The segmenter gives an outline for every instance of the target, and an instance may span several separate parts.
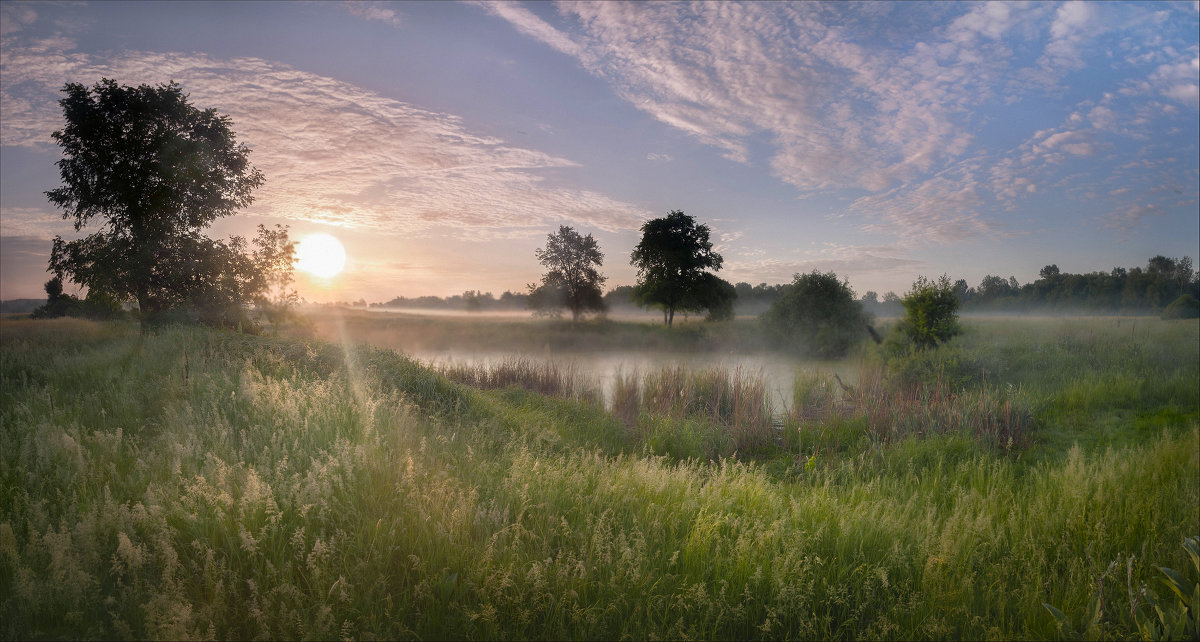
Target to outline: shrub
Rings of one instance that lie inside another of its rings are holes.
[[[929,348],[958,334],[961,330],[958,320],[958,301],[948,276],[944,275],[934,282],[921,275],[914,283],[912,289],[900,300],[907,316],[897,325],[898,330],[919,348]]]
[[[98,319],[112,319],[121,317],[123,312],[120,302],[113,296],[96,289],[91,289],[84,299],[64,293],[62,278],[56,276],[43,285],[48,296],[46,304],[38,307],[31,314],[32,318],[83,317]]]
[[[1189,319],[1200,318],[1200,300],[1198,300],[1190,294],[1183,294],[1177,298],[1165,308],[1162,314],[1162,319]]]
[[[865,329],[872,319],[855,297],[852,289],[833,272],[822,273],[814,271],[808,274],[796,274],[792,284],[785,286],[781,295],[767,312],[760,316],[765,332],[784,347],[798,353],[824,358],[836,358],[844,356],[853,344],[865,336]]]

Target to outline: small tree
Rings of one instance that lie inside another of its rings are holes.
[[[808,274],[795,274],[793,283],[785,287],[780,297],[760,318],[765,331],[779,344],[795,352],[823,358],[837,358],[845,355],[854,344],[865,336],[872,319],[847,283],[832,272],[822,273],[814,271]]]
[[[642,225],[642,239],[631,255],[631,264],[638,268],[638,283],[635,290],[635,299],[644,306],[658,306],[663,309],[665,325],[672,326],[675,311],[697,311],[728,306],[728,312],[718,309],[718,316],[732,313],[732,298],[726,297],[731,291],[736,298],[736,293],[731,286],[727,289],[720,284],[730,285],[707,272],[720,270],[723,260],[721,255],[713,251],[708,226],[696,224],[694,218],[679,211],[671,211],[666,217],[651,220]]]
[[[228,245],[205,238],[201,232],[213,221],[251,203],[251,192],[263,182],[262,174],[248,164],[248,148],[237,143],[228,118],[211,109],[201,110],[192,106],[177,84],[126,87],[105,78],[90,89],[79,83],[66,84],[60,101],[66,125],[52,135],[64,154],[58,164],[63,186],[46,192],[48,198],[79,231],[97,216],[104,221],[102,229],[76,241],[54,240],[49,268],[56,274],[120,301],[136,300],[144,325],[156,316],[197,306],[230,305],[237,307],[252,301],[258,279],[249,269],[262,262],[245,254],[245,243],[233,239]],[[289,251],[285,268],[291,270],[290,246],[285,237],[268,240],[277,249]],[[184,312],[190,316],[227,318],[229,311],[218,314]]]
[[[590,235],[582,236],[569,226],[560,226],[558,233],[548,235],[546,247],[535,250],[535,254],[541,264],[550,270],[542,276],[542,284],[530,284],[529,305],[541,314],[557,315],[557,310],[565,307],[571,311],[573,321],[577,321],[583,313],[590,311],[602,312],[608,309],[603,299],[602,287],[606,279],[596,268],[602,265],[603,257],[594,238]]]
[[[1162,319],[1189,319],[1200,318],[1200,302],[1194,297],[1189,294],[1181,295],[1165,308],[1162,314]]]
[[[958,334],[961,330],[958,320],[959,299],[954,292],[952,284],[947,275],[943,275],[935,282],[921,275],[914,283],[911,291],[907,293],[901,301],[906,313],[904,318],[897,327],[900,332],[920,348],[929,348]]]
[[[65,316],[73,316],[79,308],[81,303],[77,297],[64,293],[63,282],[60,277],[56,276],[44,283],[44,289],[47,295],[47,302],[43,305],[36,308],[31,314],[32,318],[55,318]]]
[[[56,275],[43,285],[47,296],[47,303],[33,310],[31,318],[54,318],[66,316],[100,319],[110,319],[121,316],[123,312],[120,303],[107,294],[98,290],[91,290],[83,300],[73,295],[64,293],[62,279]]]

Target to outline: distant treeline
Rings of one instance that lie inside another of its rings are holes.
[[[466,310],[471,311],[498,310],[522,310],[527,308],[528,294],[506,291],[497,298],[493,293],[468,290],[461,294],[444,297],[431,296],[411,297],[398,296],[384,303],[371,303],[370,307]],[[365,301],[361,301],[354,305],[365,306]]]
[[[1063,273],[1055,264],[1042,268],[1039,279],[1022,285],[1013,277],[985,276],[977,287],[972,287],[962,278],[955,282],[954,291],[964,310],[990,311],[1043,310],[1077,310],[1114,313],[1159,312],[1184,293],[1200,299],[1200,279],[1195,271],[1190,256],[1179,259],[1155,256],[1144,267],[1114,268],[1110,271],[1081,274]],[[468,291],[448,297],[426,296],[409,298],[398,296],[384,303],[371,303],[369,307],[414,308],[479,311],[492,310],[523,310],[528,308],[528,294],[506,291],[497,298],[491,292]],[[737,295],[735,310],[739,315],[760,314],[770,308],[788,286],[739,282],[734,287]],[[903,313],[899,295],[891,291],[880,296],[876,291],[867,291],[858,299],[867,311],[878,316],[897,316]],[[632,300],[633,286],[621,285],[608,291],[603,298],[609,308],[636,307]],[[368,306],[365,300],[342,305]]]
[[[985,276],[978,287],[971,287],[961,278],[955,283],[954,290],[964,309],[991,310],[1035,309],[1052,310],[1083,310],[1097,312],[1159,312],[1184,294],[1200,299],[1200,283],[1189,256],[1179,259],[1156,256],[1149,260],[1146,267],[1114,268],[1110,271],[1081,274],[1064,273],[1054,264],[1042,267],[1039,280],[1021,285],[1012,277]]]

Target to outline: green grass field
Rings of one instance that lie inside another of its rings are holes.
[[[316,639],[813,639],[1137,639],[1158,616],[1147,600],[1154,593],[1167,616],[1181,611],[1159,566],[1200,583],[1182,542],[1200,532],[1200,325],[1145,318],[967,320],[965,335],[927,354],[889,357],[872,345],[850,359],[866,373],[848,392],[815,375],[797,377],[795,406],[771,421],[720,405],[762,393],[711,373],[646,376],[607,407],[592,394],[543,394],[515,385],[475,387],[482,374],[443,375],[388,349],[175,327],[142,336],[135,325],[4,318],[0,333],[0,622],[5,638]],[[612,323],[591,329],[596,345],[659,331]],[[655,393],[688,389],[688,403],[660,404]],[[545,326],[526,321],[525,332],[547,337]],[[523,331],[515,326],[497,331],[508,340]]]

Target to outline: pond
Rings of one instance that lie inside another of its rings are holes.
[[[784,355],[768,354],[726,354],[711,352],[612,351],[598,352],[564,351],[556,353],[546,350],[537,353],[490,350],[423,349],[405,351],[409,356],[435,368],[454,365],[487,366],[523,359],[537,363],[554,363],[596,383],[602,392],[606,403],[610,402],[618,375],[646,375],[667,367],[680,366],[690,371],[702,371],[715,368],[764,378],[769,391],[774,412],[782,412],[791,407],[793,380],[798,373],[806,372],[832,375],[837,373],[847,384],[857,380],[858,366],[849,361],[826,361],[804,360]]]
[[[760,347],[752,349],[719,349],[724,336],[718,335],[713,342],[702,341],[692,349],[670,347],[671,334],[698,327],[682,325],[674,330],[662,331],[650,316],[639,322],[624,321],[605,326],[581,326],[578,332],[563,326],[512,314],[468,317],[427,313],[336,310],[310,316],[317,337],[347,344],[365,344],[396,350],[436,369],[457,366],[490,366],[522,359],[536,364],[553,364],[595,384],[609,403],[618,375],[646,375],[677,366],[693,372],[718,369],[764,379],[775,413],[784,412],[791,407],[794,378],[801,373],[838,374],[848,385],[858,380],[860,364],[855,360],[806,360]],[[643,329],[654,328],[648,345]]]

